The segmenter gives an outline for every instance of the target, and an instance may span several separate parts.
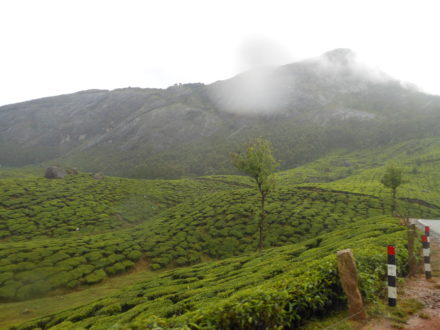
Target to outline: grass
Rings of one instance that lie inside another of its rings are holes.
[[[302,329],[307,330],[353,330],[353,324],[350,318],[348,311],[344,309],[343,311],[337,310],[324,317],[320,318],[312,319],[306,322]]]
[[[401,329],[406,327],[406,324],[410,317],[416,314],[420,311],[425,307],[423,303],[416,299],[412,298],[408,299],[400,299],[396,307],[389,307],[385,301],[378,299],[371,304],[367,306],[367,310],[369,315],[372,319],[384,320],[388,322],[395,328]]]
[[[107,279],[103,282],[91,287],[81,287],[77,289],[64,292],[57,292],[45,297],[19,302],[4,303],[0,304],[0,329],[6,328],[18,323],[21,323],[35,318],[39,318],[50,314],[77,307],[107,296],[119,294],[123,289],[136,283],[150,279],[160,275],[162,272],[152,272],[144,262],[140,262],[131,272]]]

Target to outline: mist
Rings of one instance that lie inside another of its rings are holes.
[[[379,68],[368,63],[351,50],[344,48],[334,49],[314,58],[303,60],[295,59],[284,47],[275,41],[253,38],[244,44],[238,55],[240,66],[249,69],[229,80],[218,82],[212,86],[210,95],[215,104],[224,111],[241,115],[276,114],[296,110],[301,107],[310,108],[316,108],[331,102],[332,95],[325,95],[320,92],[328,89],[345,93],[365,89],[372,84],[384,84],[397,81],[386,74]],[[321,95],[320,99],[312,95],[317,93]]]
[[[346,79],[350,76],[357,79],[365,80],[376,83],[383,83],[392,80],[392,78],[382,71],[380,68],[369,63],[352,50],[345,48],[339,48],[328,52],[327,52],[320,56],[310,60],[311,62],[315,62],[318,66],[322,73],[332,75],[332,78]]]
[[[245,71],[262,67],[272,66],[276,66],[292,62],[297,60],[291,53],[289,49],[275,39],[261,36],[253,36],[245,39],[237,50],[237,67],[239,72]]]

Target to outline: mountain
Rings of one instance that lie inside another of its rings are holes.
[[[228,155],[251,137],[265,136],[273,142],[276,154],[285,169],[297,166],[338,149],[354,150],[360,148],[389,144],[414,138],[440,135],[440,97],[425,94],[394,79],[379,71],[360,62],[352,51],[347,49],[336,49],[317,57],[278,67],[265,67],[242,73],[230,79],[210,84],[178,84],[165,89],[124,88],[111,91],[103,90],[89,90],[67,95],[46,98],[0,107],[0,164],[4,166],[57,163],[87,170],[132,177],[171,178],[183,176],[233,172]]]

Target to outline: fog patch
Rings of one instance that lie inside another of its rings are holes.
[[[255,115],[269,113],[276,113],[285,110],[288,102],[285,91],[293,86],[287,86],[283,78],[279,73],[279,66],[286,63],[292,62],[293,58],[287,48],[272,39],[254,36],[246,39],[238,49],[237,59],[238,66],[240,71],[247,70],[229,80],[217,82],[211,86],[210,91],[211,100],[223,111],[235,113],[242,115]]]
[[[246,38],[239,48],[238,53],[238,63],[239,71],[245,71],[257,68],[271,66],[276,66],[288,63],[294,60],[288,49],[273,39],[257,36]]]
[[[225,111],[245,115],[249,115],[278,112],[282,110],[287,101],[283,94],[283,85],[281,80],[276,73],[276,68],[272,67],[266,67],[249,71],[239,75],[230,80],[216,83],[212,87],[210,95],[215,104],[221,109]]]
[[[318,57],[310,60],[311,62],[315,62],[323,73],[331,75],[338,79],[350,77],[360,80],[367,80],[371,82],[380,83],[391,81],[393,79],[382,71],[377,66],[373,66],[369,64],[350,49],[340,48],[325,53]]]
[[[299,111],[299,109],[318,109],[330,104],[335,96],[341,94],[359,93],[369,89],[372,85],[394,83],[399,84],[399,82],[384,73],[377,67],[368,64],[351,50],[342,48],[327,52],[321,56],[281,66],[277,65],[268,65],[285,59],[287,54],[275,46],[271,50],[268,43],[250,43],[243,51],[243,65],[250,66],[266,64],[266,66],[252,69],[227,80],[218,82],[210,86],[210,98],[220,110],[241,115],[252,115],[285,113]]]

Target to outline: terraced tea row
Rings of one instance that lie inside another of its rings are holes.
[[[381,198],[389,204],[390,194],[388,190],[384,188],[380,181],[385,171],[386,164],[392,162],[403,169],[403,183],[398,189],[398,196],[402,198],[419,199],[440,206],[440,174],[438,170],[440,166],[440,138],[431,138],[422,140],[411,140],[391,147],[366,150],[348,153],[342,152],[327,156],[309,164],[287,171],[282,172],[277,175],[281,185],[294,184],[307,184],[325,188],[373,195]],[[400,210],[403,215],[409,214],[407,210]]]
[[[162,214],[149,228],[155,234],[143,243],[147,255],[151,260],[153,269],[163,267],[175,261],[179,264],[185,264],[185,257],[190,256],[186,262],[196,260],[205,255],[216,258],[222,258],[243,253],[255,251],[257,244],[257,228],[255,216],[258,199],[253,190],[241,190],[214,194],[206,198],[184,203]],[[376,215],[388,214],[387,205],[376,198],[340,193],[291,188],[281,188],[268,199],[267,214],[268,225],[265,243],[267,247],[295,243],[318,234],[331,231],[341,226]],[[417,204],[411,204],[413,217],[439,215],[440,210],[433,210]]]
[[[414,168],[407,167],[403,167],[403,176],[404,182],[397,190],[397,196],[400,200],[409,199],[419,200],[422,203],[426,202],[440,207],[440,174],[438,170],[440,167],[440,160],[426,163]],[[352,192],[368,194],[379,197],[390,206],[391,200],[391,193],[389,189],[384,188],[384,186],[379,182],[385,171],[385,167],[381,167],[373,169],[367,170],[357,175],[352,176],[348,178],[321,184],[316,184],[316,186],[331,189],[342,190]],[[403,215],[410,215],[411,210],[405,209],[405,204],[399,203],[398,206],[399,212]]]
[[[317,236],[312,240],[293,245],[265,250],[260,254],[253,253],[220,261],[205,263],[164,273],[156,278],[125,289],[121,294],[99,300],[91,304],[39,319],[13,328],[22,330],[38,328],[49,329],[108,329],[113,327],[150,328],[177,328],[230,329],[234,328],[251,329],[281,326],[295,327],[301,324],[308,318],[317,314],[322,315],[344,302],[336,270],[335,253],[339,249],[352,248],[357,259],[362,294],[368,299],[383,292],[386,264],[386,244],[397,245],[399,276],[406,272],[405,266],[407,259],[405,244],[406,233],[404,227],[398,226],[396,219],[376,217],[355,222],[333,232]]]
[[[70,238],[84,234],[98,233],[145,222],[169,207],[198,196],[217,191],[235,189],[238,183],[227,178],[217,177],[207,178],[203,180],[176,180],[172,181],[156,180],[152,181],[142,180],[134,180],[108,177],[102,180],[96,180],[86,174],[69,176],[62,180],[50,180],[42,178],[4,179],[0,180],[0,238],[11,240],[25,240],[51,237],[63,237]]]
[[[28,242],[4,243],[0,245],[0,298],[4,300],[25,299],[44,294],[56,288],[73,288],[79,285],[96,283],[107,277],[127,270],[143,256],[148,260],[152,269],[158,269],[169,266],[181,266],[197,263],[202,260],[223,258],[255,251],[257,243],[256,234],[255,207],[258,199],[253,189],[241,189],[232,191],[215,193],[180,204],[164,212],[159,216],[143,225],[113,233],[67,239],[36,240]],[[377,198],[340,193],[291,188],[282,188],[272,195],[268,204],[268,226],[266,247],[297,243],[323,233],[329,232],[367,218],[385,213],[384,204]],[[440,215],[439,211],[415,204],[412,212],[415,217]],[[310,247],[317,246],[320,242],[314,242]]]

